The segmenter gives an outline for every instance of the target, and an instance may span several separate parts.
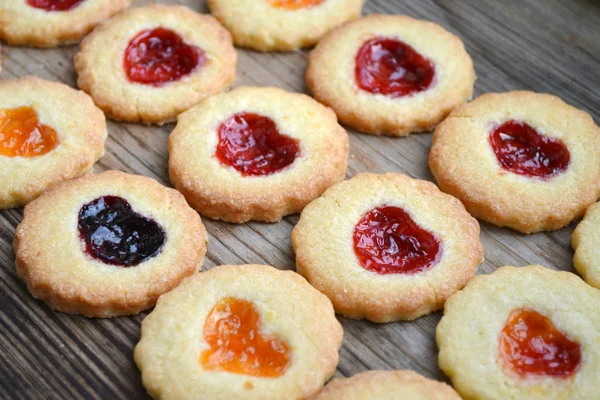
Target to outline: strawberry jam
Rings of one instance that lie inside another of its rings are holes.
[[[211,310],[204,324],[203,336],[210,348],[201,353],[201,362],[204,368],[210,370],[217,370],[259,377],[277,377],[284,374],[290,363],[290,350],[287,344],[279,339],[268,336],[261,332],[261,325],[260,316],[258,312],[250,301],[229,297],[221,300]]]
[[[392,274],[396,273],[413,274],[428,270],[440,261],[442,253],[441,241],[432,233],[423,229],[412,219],[410,215],[401,208],[389,206],[383,206],[372,210],[364,215],[355,227],[353,236],[354,248],[355,253],[362,267],[379,274]]]
[[[321,4],[326,0],[269,0],[272,6],[285,9],[291,10],[295,10],[312,7]]]
[[[376,38],[368,41],[361,46],[356,57],[355,76],[359,88],[370,93],[386,95],[395,98],[401,97],[424,91],[432,86],[435,75],[435,68],[433,63],[407,44],[395,39],[383,38]]]
[[[0,110],[0,156],[17,157],[34,157],[44,155],[57,147],[59,143],[56,131],[49,126],[41,124],[38,118],[37,112],[31,107],[21,107],[17,108]]]
[[[92,257],[107,264],[129,267],[137,265],[158,254],[166,241],[165,233],[158,223],[133,211],[129,202],[118,196],[104,196],[84,205],[80,210],[78,226],[80,235],[85,244],[87,253]]]
[[[260,176],[273,174],[291,165],[300,154],[299,141],[279,132],[274,121],[267,117],[252,113],[240,113],[233,116],[221,124],[218,129],[219,140],[216,151],[216,156],[222,164],[233,167],[244,176]]]
[[[86,0],[27,0],[27,4],[32,7],[45,10],[46,11],[67,11],[72,9],[76,7]]]
[[[549,178],[567,169],[570,161],[570,153],[563,141],[557,138],[552,138],[541,134],[528,124],[522,122],[511,120],[497,127],[491,132],[489,140],[498,161],[504,169],[517,174],[532,177]]]
[[[558,330],[550,319],[533,310],[525,309],[517,309],[511,313],[500,335],[499,347],[501,360],[505,368],[523,377],[533,376],[538,377],[567,377],[573,375],[577,370],[582,359],[581,346],[576,342],[571,340]]]
[[[141,32],[131,40],[125,52],[124,61],[124,66],[128,79],[133,82],[156,86],[160,86],[170,82],[176,81],[189,74],[205,62],[205,53],[197,47],[185,43],[180,35],[169,29],[159,27],[151,30],[146,30]]]

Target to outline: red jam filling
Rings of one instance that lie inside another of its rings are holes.
[[[355,253],[362,267],[379,274],[392,274],[396,273],[413,274],[428,270],[440,261],[442,253],[441,241],[432,233],[423,229],[412,219],[410,215],[401,208],[390,206],[383,206],[372,210],[364,215],[355,227],[353,236],[354,248]]]
[[[27,0],[27,4],[32,7],[45,10],[46,11],[67,11],[72,9],[76,7],[80,4],[86,0]]]
[[[166,240],[165,234],[161,226],[156,222],[133,211],[130,204],[125,199],[115,196],[104,196],[84,205],[79,212],[78,228],[81,237],[85,243],[87,253],[92,257],[105,263],[125,267],[135,266],[157,255],[160,251]]]
[[[505,368],[523,377],[534,376],[568,377],[576,372],[581,362],[581,346],[576,342],[571,340],[558,330],[550,319],[533,310],[525,309],[517,309],[511,313],[504,328],[501,333],[499,346],[501,359]]]
[[[201,363],[205,369],[225,371],[259,377],[277,377],[283,375],[290,363],[291,352],[287,344],[281,340],[264,334],[261,330],[260,316],[258,312],[250,301],[229,297],[221,300],[211,310],[204,324],[203,336],[210,348],[201,353]]]
[[[271,5],[275,7],[280,8],[291,10],[295,10],[312,7],[321,4],[326,0],[269,0]]]
[[[59,143],[56,131],[49,126],[41,124],[38,119],[37,112],[31,107],[21,107],[17,108],[0,110],[0,155],[11,157],[34,157],[44,155],[57,147]]]
[[[563,141],[557,138],[553,138],[540,134],[531,126],[523,122],[511,120],[497,127],[491,132],[489,140],[498,161],[504,169],[517,174],[533,177],[549,178],[567,169],[570,161],[570,153]]]
[[[376,38],[368,41],[362,45],[356,57],[355,76],[359,88],[370,93],[386,95],[395,98],[406,96],[426,90],[431,87],[435,76],[435,68],[433,63],[410,46],[396,39]]]
[[[189,74],[205,62],[205,53],[199,48],[185,43],[180,35],[169,29],[159,27],[151,30],[146,30],[141,32],[131,40],[125,52],[124,61],[124,66],[128,79],[133,82],[156,86],[160,86],[170,82],[176,81]]]
[[[216,156],[222,164],[233,167],[244,176],[261,176],[273,174],[289,166],[300,154],[299,141],[279,132],[274,121],[267,117],[252,113],[240,113],[233,116],[221,124],[218,129],[219,139],[216,151]]]

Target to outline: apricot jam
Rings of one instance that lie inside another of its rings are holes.
[[[17,108],[0,110],[0,156],[17,157],[34,157],[46,154],[54,149],[60,144],[55,130],[48,126],[40,123],[37,113],[34,108],[27,106]]]
[[[291,10],[295,10],[312,7],[321,4],[326,0],[269,0],[271,5],[275,7],[280,8]]]

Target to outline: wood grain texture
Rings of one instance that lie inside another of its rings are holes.
[[[569,103],[589,112],[600,122],[600,2],[591,0],[368,0],[363,13],[406,14],[417,18],[433,20],[462,37],[475,62],[477,74],[476,94],[521,89],[557,94]],[[16,278],[12,240],[15,229],[22,217],[22,209],[0,211],[0,399],[52,399],[59,398],[122,399],[147,398],[132,358],[133,348],[138,341],[140,324],[146,313],[134,317],[102,320],[56,313],[29,295],[23,282]],[[445,379],[438,368],[434,332],[442,313],[435,313],[412,322],[380,325],[341,318],[345,333],[338,371],[339,376],[349,376],[367,369],[412,369],[432,378]],[[210,237],[205,269],[221,264],[266,263],[284,269],[294,269],[294,260],[289,235],[298,217],[291,216],[276,224],[253,223],[236,225],[205,220]],[[500,266],[538,263],[552,268],[573,271],[570,238],[574,224],[560,231],[527,236],[483,223],[481,237],[485,247],[486,260],[479,273],[490,273]],[[169,186],[167,167],[167,138],[174,125],[155,127],[110,122],[106,154],[95,167],[96,172],[115,169],[150,176]],[[368,136],[351,131],[351,154],[348,177],[364,171],[380,172],[400,171],[417,178],[433,180],[426,163],[432,134],[422,134],[399,139]],[[303,75],[306,65],[306,52],[263,54],[240,49],[237,85],[269,85],[305,93]],[[0,79],[8,79],[31,74],[75,86],[76,77],[71,63],[78,46],[44,50],[2,46],[3,70]],[[203,0],[166,0],[161,3],[184,3],[199,12],[208,12]],[[151,3],[145,0],[136,0],[134,6]]]

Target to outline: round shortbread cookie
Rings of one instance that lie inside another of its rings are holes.
[[[174,120],[177,115],[209,96],[222,91],[234,81],[237,56],[231,40],[231,36],[213,17],[199,14],[186,7],[155,4],[125,11],[101,25],[82,41],[80,51],[75,57],[75,69],[78,74],[78,85],[92,96],[97,105],[111,118],[124,121],[162,124]]]
[[[169,139],[169,173],[174,186],[184,194],[190,205],[206,216],[230,222],[241,223],[251,220],[274,222],[286,215],[299,212],[331,185],[343,179],[346,171],[349,146],[347,133],[338,123],[334,113],[306,95],[288,92],[275,88],[239,87],[227,93],[212,97],[179,116],[177,125]]]
[[[341,345],[343,332],[329,300],[311,286],[300,276],[290,271],[281,271],[266,265],[243,265],[239,266],[221,266],[188,278],[178,287],[160,298],[155,309],[142,323],[141,338],[135,349],[134,358],[141,371],[143,383],[149,394],[156,399],[209,399],[218,400],[241,399],[304,399],[318,392],[334,372],[338,362],[338,351]]]
[[[445,300],[459,290],[475,275],[478,266],[483,260],[483,248],[479,238],[479,224],[466,211],[458,200],[441,192],[430,182],[412,179],[399,173],[378,174],[364,173],[349,180],[334,185],[304,209],[292,234],[292,242],[296,255],[297,270],[314,286],[330,298],[337,312],[351,318],[364,318],[380,323],[398,320],[411,320],[443,307]]]
[[[167,188],[152,179],[110,170],[100,174],[90,175],[56,185],[25,207],[23,221],[17,227],[14,243],[17,273],[26,283],[33,296],[45,302],[58,311],[81,314],[91,317],[109,317],[135,314],[154,305],[159,296],[177,286],[182,279],[197,272],[202,265],[206,250],[207,234],[198,214],[188,206],[182,195],[173,189]]]
[[[9,208],[23,205],[37,197],[48,187],[58,182],[79,176],[91,171],[95,162],[104,154],[104,143],[107,136],[105,116],[93,103],[89,96],[60,83],[45,81],[36,77],[26,77],[18,79],[0,81],[0,208]]]
[[[575,251],[573,262],[575,267],[587,283],[596,288],[600,289],[600,203],[596,203],[588,208],[583,220],[579,224],[573,232],[572,241],[572,246]]]
[[[600,193],[600,130],[588,114],[565,103],[555,96],[530,92],[511,92],[500,94],[486,94],[454,111],[435,131],[429,159],[430,168],[442,190],[459,198],[473,216],[500,226],[506,226],[525,233],[559,229],[583,215],[588,206],[596,201]]]
[[[362,132],[378,135],[405,136],[411,133],[430,130],[441,121],[456,107],[472,97],[475,74],[472,61],[459,38],[435,23],[417,20],[404,16],[372,15],[343,26],[326,35],[309,55],[305,81],[317,100],[333,108],[341,122]]]
[[[392,400],[402,399],[419,400],[460,400],[460,396],[447,384],[426,378],[412,371],[398,371],[369,371],[357,374],[349,378],[332,380],[319,394],[311,398],[311,400]]]
[[[99,23],[131,5],[131,0],[0,0],[0,39],[11,45],[25,45],[37,47],[53,47],[77,42],[88,33]]]
[[[502,267],[491,275],[475,277],[465,288],[447,301],[442,319],[437,328],[440,367],[451,379],[455,387],[464,399],[491,400],[590,400],[598,398],[598,377],[600,373],[600,325],[600,292],[587,285],[576,275],[566,272],[556,272],[540,266]]]

